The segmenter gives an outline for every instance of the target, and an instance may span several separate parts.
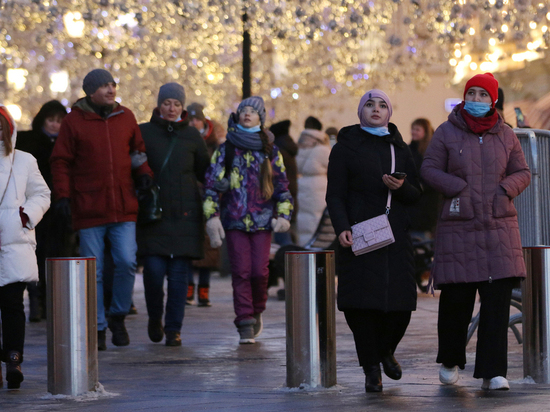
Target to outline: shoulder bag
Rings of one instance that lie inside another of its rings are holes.
[[[352,251],[357,256],[379,249],[395,242],[395,239],[389,221],[388,217],[391,206],[392,191],[388,189],[386,208],[386,212],[383,214],[356,224],[351,227],[353,240]],[[390,143],[391,155],[391,173],[395,172],[395,152],[394,145]]]
[[[155,181],[150,188],[137,190],[136,196],[138,200],[139,208],[137,220],[138,224],[144,224],[153,223],[162,220],[162,209],[160,201],[160,187]],[[158,174],[159,179],[164,169],[167,164],[176,143],[176,137],[173,137],[167,154],[165,159]]]

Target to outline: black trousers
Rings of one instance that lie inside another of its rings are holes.
[[[405,333],[410,321],[411,315],[410,311],[385,312],[377,310],[363,309],[349,309],[344,311],[345,319],[353,334],[360,366],[364,367],[372,365],[377,365],[381,362],[381,358],[389,353],[393,354],[395,350]]]
[[[0,287],[0,307],[2,323],[2,337],[0,347],[0,359],[5,362],[10,352],[15,351],[20,352],[22,360],[25,332],[25,319],[23,296],[26,285],[24,282],[16,282]]]
[[[468,327],[471,320],[477,291],[481,302],[475,365],[474,378],[484,378],[488,379],[498,376],[506,377],[507,371],[508,329],[512,289],[517,286],[518,280],[514,278],[507,278],[488,282],[480,282],[442,285],[439,305],[438,328],[439,349],[437,359],[437,363],[443,363],[446,367],[458,366],[463,370],[466,362],[466,344]]]

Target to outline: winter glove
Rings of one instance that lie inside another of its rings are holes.
[[[150,175],[146,174],[141,174],[143,175],[139,175],[136,179],[136,189],[141,190],[145,190],[151,188],[154,182],[152,177]]]
[[[24,211],[23,207],[20,207],[19,210],[19,212],[23,228],[24,226],[25,228],[28,222],[29,222],[29,218],[28,216]]]
[[[217,248],[221,247],[222,243],[222,239],[225,239],[225,234],[220,218],[217,216],[209,219],[206,223],[206,231],[210,239],[210,243],[212,248]]]
[[[290,221],[282,217],[278,217],[277,219],[272,218],[271,225],[275,233],[282,233],[288,231],[290,228]]]
[[[54,210],[56,215],[61,218],[65,219],[70,220],[71,216],[70,199],[68,198],[61,198],[56,202]]]

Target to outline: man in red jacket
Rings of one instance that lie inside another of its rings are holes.
[[[97,279],[98,349],[106,350],[105,332],[108,325],[113,335],[112,343],[117,346],[129,345],[129,337],[123,321],[130,308],[135,276],[137,248],[135,234],[138,206],[134,184],[134,178],[138,187],[150,187],[153,183],[151,170],[148,165],[141,133],[133,113],[127,108],[115,102],[116,84],[111,74],[104,69],[95,69],[86,75],[82,84],[87,97],[78,100],[64,119],[50,160],[57,211],[66,215],[72,214],[73,229],[79,231],[81,256],[96,256]],[[104,237],[109,237],[115,267],[112,302],[109,311],[108,323],[105,314],[103,295]]]

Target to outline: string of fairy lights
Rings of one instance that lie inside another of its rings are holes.
[[[246,27],[252,38],[252,92],[272,101],[280,116],[285,116],[309,97],[322,98],[345,91],[358,94],[383,82],[393,88],[405,81],[413,81],[422,86],[429,84],[430,73],[436,71],[449,73],[449,82],[459,83],[466,75],[482,71],[512,70],[543,56],[550,42],[548,28],[550,13],[549,0],[321,0],[313,2],[302,0],[193,0],[189,1],[123,0],[0,0],[0,95],[23,124],[30,124],[33,115],[45,101],[56,97],[69,107],[82,94],[81,85],[83,76],[93,68],[102,67],[112,72],[119,83],[118,97],[137,114],[138,120],[147,120],[155,104],[158,87],[169,81],[179,81],[186,89],[189,101],[205,103],[207,115],[219,119],[235,108],[241,96],[243,13],[248,15]]]

